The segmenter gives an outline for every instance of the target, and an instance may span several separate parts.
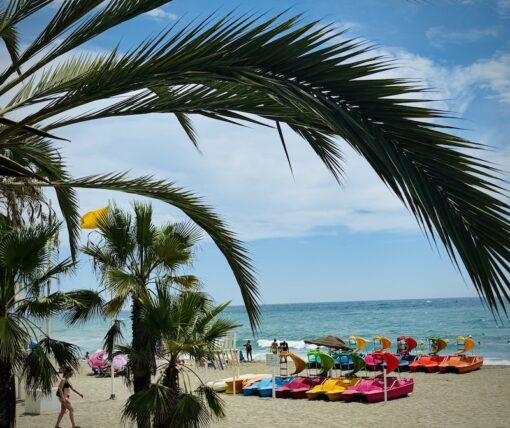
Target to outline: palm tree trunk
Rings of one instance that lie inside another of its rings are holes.
[[[150,343],[147,339],[142,329],[141,312],[141,302],[135,297],[133,297],[132,312],[132,347],[136,354],[151,351]],[[150,387],[151,379],[151,362],[152,356],[147,355],[147,361],[139,361],[138,359],[130,363],[133,375],[133,386],[135,394],[142,391],[146,390]],[[137,423],[138,428],[150,428],[150,421],[145,420],[142,418],[138,418]]]
[[[15,381],[12,364],[6,361],[0,360],[0,428],[11,428],[15,426],[16,402]]]
[[[170,410],[168,418],[164,421],[158,423],[154,422],[154,428],[165,428],[170,426],[171,420],[174,413],[178,398],[179,390],[179,373],[177,368],[175,364],[171,363],[167,367],[165,371],[164,376],[162,380],[162,385],[166,386],[169,390],[169,406]]]

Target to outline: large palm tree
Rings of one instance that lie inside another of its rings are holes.
[[[100,219],[98,225],[99,239],[94,242],[93,238],[82,250],[86,254],[91,256],[100,274],[100,278],[111,298],[106,303],[100,294],[81,300],[79,305],[69,312],[70,321],[85,320],[99,310],[113,317],[127,304],[131,303],[132,335],[132,348],[135,353],[145,355],[145,358],[130,358],[129,363],[135,394],[149,389],[151,376],[155,371],[155,341],[142,327],[142,299],[148,296],[155,287],[162,289],[195,288],[199,281],[192,275],[183,274],[182,270],[193,262],[193,250],[200,237],[200,230],[191,223],[166,224],[158,227],[153,224],[151,205],[134,203],[134,217],[130,213],[114,207]],[[142,418],[138,422],[138,426],[142,427],[146,426],[147,421]]]
[[[63,293],[54,293],[46,297],[43,292],[47,282],[72,269],[74,264],[70,258],[51,265],[47,262],[52,255],[48,249],[58,230],[59,225],[55,223],[40,224],[24,227],[12,227],[12,223],[5,218],[0,218],[0,407],[0,428],[14,427],[15,421],[16,396],[15,387],[15,372],[22,373],[26,383],[27,391],[32,392],[39,389],[48,394],[58,378],[58,373],[52,361],[56,362],[58,367],[70,367],[77,368],[79,359],[77,347],[68,343],[51,339],[39,326],[42,319],[63,311],[73,301],[71,297]],[[36,339],[37,345],[27,352],[29,341]]]
[[[338,180],[343,176],[340,143],[346,143],[365,158],[382,180],[403,202],[429,237],[443,245],[455,265],[466,270],[475,287],[494,310],[510,301],[509,287],[510,229],[508,221],[509,210],[497,169],[467,152],[481,146],[452,134],[451,128],[437,121],[448,115],[425,104],[418,107],[413,96],[423,90],[402,79],[378,78],[376,74],[391,67],[386,60],[370,54],[370,47],[358,40],[342,38],[333,27],[305,20],[299,16],[229,15],[218,18],[214,15],[185,25],[179,23],[155,36],[144,40],[135,49],[86,56],[72,53],[75,49],[112,28],[141,14],[170,2],[166,0],[68,0],[60,2],[48,24],[22,48],[18,40],[18,24],[43,7],[52,4],[53,0],[10,0],[0,14],[0,36],[4,41],[13,62],[0,73],[0,98],[11,98],[0,110],[0,173],[15,178],[20,184],[55,188],[69,231],[71,247],[75,249],[78,235],[78,210],[74,188],[99,188],[134,193],[160,199],[181,209],[210,235],[226,257],[241,288],[252,326],[258,322],[256,286],[245,250],[219,219],[193,195],[167,182],[147,177],[128,179],[125,174],[108,174],[77,178],[70,178],[52,142],[59,128],[98,119],[153,113],[174,114],[195,145],[198,141],[189,116],[198,115],[234,123],[274,124],[285,149],[283,124],[304,139]],[[86,105],[87,113],[78,108]]]
[[[154,293],[146,295],[141,299],[142,311],[142,323],[145,333],[153,340],[161,340],[163,349],[161,357],[163,362],[159,368],[162,374],[147,390],[134,394],[128,399],[124,411],[124,417],[128,419],[141,419],[152,422],[155,428],[172,427],[195,427],[206,426],[212,417],[224,417],[223,402],[212,389],[202,384],[201,380],[191,368],[178,362],[185,356],[199,360],[213,353],[221,339],[238,326],[229,320],[220,316],[229,303],[215,306],[204,293],[197,291],[185,291],[173,294],[168,288],[158,287]],[[198,388],[192,388],[189,379],[190,375],[195,377],[199,384]]]

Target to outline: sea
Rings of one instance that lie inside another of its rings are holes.
[[[242,344],[251,339],[253,346],[253,356],[256,361],[264,359],[274,338],[278,341],[286,340],[290,347],[290,351],[300,355],[306,355],[307,347],[315,348],[305,344],[303,340],[328,335],[336,336],[346,340],[350,335],[361,336],[370,341],[375,334],[385,336],[393,340],[393,351],[396,346],[396,338],[401,335],[410,336],[418,340],[433,336],[450,339],[446,353],[456,351],[456,336],[471,336],[477,344],[475,354],[484,356],[485,364],[510,365],[510,320],[504,316],[497,318],[476,298],[446,298],[438,299],[394,300],[318,303],[270,304],[261,306],[262,323],[256,334],[251,331],[244,306],[230,306],[223,315],[243,325],[234,332],[238,349],[244,349]],[[103,338],[110,325],[109,321],[102,319],[96,319],[78,326],[68,327],[61,318],[53,318],[51,324],[51,337],[79,345],[83,352],[93,352],[102,347]],[[129,311],[121,312],[119,319],[123,319],[125,340],[130,340]],[[371,344],[366,349],[371,350]]]

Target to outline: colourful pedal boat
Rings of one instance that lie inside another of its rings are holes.
[[[356,401],[365,401],[371,403],[384,401],[384,381],[381,379],[375,379],[371,380],[363,380],[346,391],[342,393],[343,400],[347,402]],[[390,400],[405,396],[413,392],[414,386],[414,379],[406,379],[400,380],[394,377],[387,377],[387,399]]]
[[[483,357],[479,356],[451,356],[444,359],[438,367],[441,373],[452,372],[461,374],[470,372],[481,368],[483,364]]]
[[[410,372],[418,372],[420,371],[429,373],[433,373],[439,371],[439,366],[447,356],[433,356],[430,355],[426,356],[422,356],[416,360],[409,364]]]
[[[424,371],[422,372],[433,373],[439,371],[439,365],[445,360],[446,356],[438,355],[439,352],[444,349],[448,346],[448,340],[435,337],[429,337],[429,347],[430,351],[429,355],[425,355],[410,363],[409,366],[411,372]]]
[[[243,387],[243,395],[248,396],[253,395],[257,395],[261,397],[271,397],[272,393],[272,378],[265,378],[258,381],[249,386]],[[296,378],[290,377],[284,378],[276,375],[275,380],[275,389],[279,388],[292,381]]]
[[[470,372],[481,368],[483,364],[483,357],[481,356],[465,355],[475,347],[475,343],[473,339],[469,337],[457,336],[457,347],[458,351],[454,353],[454,355],[446,357],[439,366],[439,370],[441,373],[452,372],[461,374]]]
[[[241,393],[244,386],[248,386],[256,382],[265,378],[271,377],[271,374],[247,374],[236,377],[235,385],[235,389],[236,393]],[[226,385],[225,394],[233,394],[234,390],[234,383],[233,378],[228,378],[230,379],[225,380]]]
[[[308,391],[314,387],[324,382],[325,378],[323,377],[298,377],[292,381],[276,389],[276,398],[291,398],[300,399],[307,398],[306,393]]]
[[[325,380],[322,384],[315,387],[306,392],[307,399],[314,400],[324,398],[330,401],[339,401],[342,397],[342,393],[359,383],[361,379],[355,378],[332,378]]]

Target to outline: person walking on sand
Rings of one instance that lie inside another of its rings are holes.
[[[69,399],[70,397],[70,391],[74,392],[82,398],[83,398],[83,394],[74,389],[69,380],[73,376],[74,372],[72,369],[65,369],[64,372],[63,377],[58,386],[57,392],[56,394],[61,404],[61,410],[56,423],[55,428],[60,428],[59,425],[66,411],[69,411],[69,417],[73,428],[82,428],[75,424],[74,415],[74,409]]]

